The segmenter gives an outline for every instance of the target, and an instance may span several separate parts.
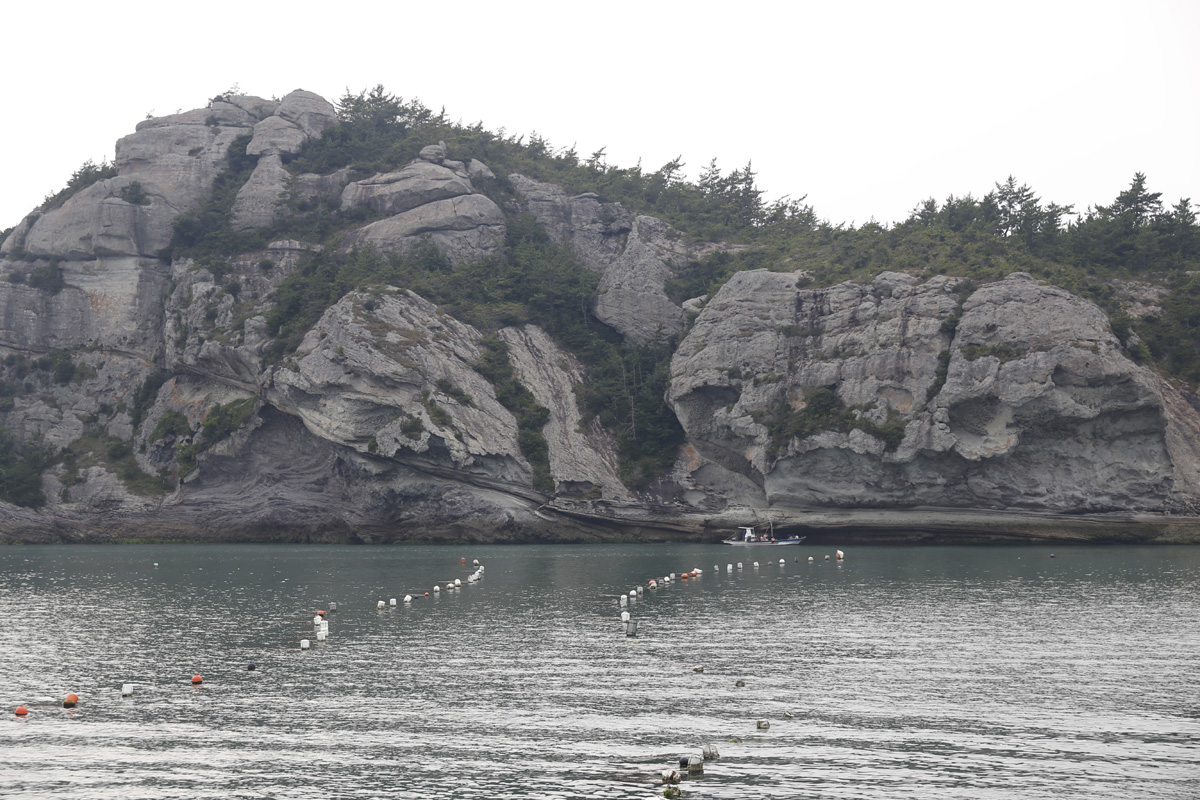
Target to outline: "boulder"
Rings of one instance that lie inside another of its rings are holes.
[[[376,175],[368,179],[351,183],[342,191],[341,208],[347,209],[365,206],[379,214],[396,215],[429,203],[472,194],[474,190],[469,180],[438,164],[418,160],[395,172]]]
[[[503,245],[505,233],[504,216],[498,206],[485,196],[472,194],[431,202],[361,228],[347,237],[347,247],[368,243],[384,253],[401,253],[407,251],[423,240],[431,241],[453,264],[469,263],[497,253]]]

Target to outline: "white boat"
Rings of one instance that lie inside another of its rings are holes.
[[[723,544],[733,546],[750,547],[795,545],[804,541],[805,537],[801,536],[795,536],[784,539],[775,539],[772,534],[757,535],[752,527],[743,527],[740,534],[736,534],[730,538],[722,540]]]

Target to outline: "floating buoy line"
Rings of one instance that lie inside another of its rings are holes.
[[[299,641],[299,649],[304,652],[312,649],[314,640],[319,643],[326,641],[330,635],[330,625],[329,616],[338,610],[338,603],[330,601],[325,609],[317,610],[312,619],[313,633],[304,635]],[[74,692],[68,692],[60,703],[47,698],[45,702],[19,704],[14,710],[14,716],[26,720],[34,709],[56,708],[60,706],[65,709],[74,710],[80,704],[80,697]],[[449,594],[461,591],[464,583],[460,577],[435,582],[430,590],[418,591],[404,595],[403,602],[407,608],[417,599],[440,595],[444,591]],[[484,578],[485,568],[476,558],[471,565],[475,568],[466,578],[466,584],[478,583]],[[123,698],[134,697],[135,683],[121,683],[119,695]],[[393,597],[386,602],[382,600],[377,601],[377,609],[382,611],[399,606],[397,598]],[[190,684],[196,691],[203,687],[205,678],[198,672],[191,675]],[[245,666],[246,671],[256,671],[257,665],[252,662]],[[460,559],[460,566],[466,566],[466,557]],[[156,562],[152,565],[156,568],[160,565]]]

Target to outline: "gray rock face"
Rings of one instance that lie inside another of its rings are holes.
[[[440,165],[424,161],[416,161],[396,172],[376,175],[366,180],[353,182],[344,189],[341,200],[341,208],[346,209],[365,206],[380,214],[396,215],[430,203],[471,194],[474,190],[469,180]]]
[[[503,214],[493,201],[482,195],[472,194],[431,202],[363,227],[346,238],[348,246],[368,244],[385,253],[403,253],[414,247],[423,239],[430,241],[455,265],[475,261],[498,252],[504,241],[505,223]]]
[[[956,330],[943,323],[960,309],[953,279],[935,278],[921,284],[909,276],[885,273],[869,286],[845,284],[825,290],[797,289],[794,275],[757,271],[737,274],[706,307],[675,356],[668,398],[700,454],[761,484],[773,503],[788,506],[950,505],[993,508],[1032,507],[1062,511],[1145,510],[1168,507],[1178,486],[1191,483],[1191,452],[1172,453],[1164,400],[1174,393],[1152,373],[1123,358],[1099,308],[1064,291],[1039,285],[1023,273],[981,288],[963,303]],[[821,388],[831,389],[862,423],[847,430],[836,423],[818,423],[808,436],[790,438],[780,432]],[[903,425],[904,439],[891,450],[877,432],[890,422]],[[944,380],[939,386],[939,359],[948,357]]]
[[[683,329],[684,313],[682,309],[668,298],[665,291],[666,282],[673,276],[673,267],[683,255],[682,248],[675,248],[668,235],[669,226],[653,217],[639,216],[635,218],[624,252],[602,273],[594,312],[599,319],[638,343],[645,343],[658,338],[667,339]]]
[[[512,174],[508,177],[521,200],[522,209],[533,216],[545,229],[551,238],[570,247],[587,267],[601,273],[619,257],[625,248],[626,237],[632,228],[633,217],[618,203],[602,203],[592,192],[570,197],[559,186],[534,180],[518,174]]]
[[[566,495],[594,495],[598,498],[628,500],[630,494],[617,476],[618,460],[612,444],[595,423],[585,432],[573,387],[587,380],[586,373],[571,355],[562,349],[539,327],[528,325],[521,328],[505,328],[500,331],[500,337],[507,345],[516,376],[531,392],[539,404],[551,411],[550,418],[543,431],[548,446],[550,466],[558,493]]]
[[[279,203],[285,198],[291,176],[283,166],[281,158],[277,153],[260,156],[254,171],[238,193],[232,208],[232,227],[236,230],[246,230],[272,225],[283,213]]]
[[[413,294],[392,291],[375,298],[364,294],[350,294],[327,312],[302,343],[295,369],[276,371],[270,396],[279,409],[297,415],[314,435],[363,453],[398,459],[477,478],[528,486],[532,474],[517,445],[517,421],[496,400],[492,386],[470,366],[481,358],[479,332],[439,312],[435,306]]]
[[[636,342],[644,344],[659,336],[669,337],[681,332],[685,315],[682,309],[667,297],[665,287],[678,265],[703,253],[689,248],[663,221],[647,216],[632,217],[619,203],[601,203],[593,193],[570,197],[558,187],[515,174],[509,178],[521,199],[521,207],[540,222],[552,238],[570,247],[587,267],[602,273],[595,309],[597,318]]]

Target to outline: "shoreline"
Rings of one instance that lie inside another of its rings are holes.
[[[542,505],[519,524],[490,529],[462,523],[433,524],[414,530],[409,526],[370,524],[355,526],[342,520],[315,520],[303,523],[223,518],[191,520],[154,515],[89,518],[44,517],[34,513],[18,513],[0,521],[0,544],[193,543],[250,543],[376,544],[433,543],[561,544],[613,542],[719,542],[740,526],[772,527],[779,539],[800,534],[815,544],[998,544],[1005,543],[1200,544],[1200,517],[1142,513],[1115,513],[1070,515],[1028,511],[938,508],[877,509],[778,509],[730,508],[716,514],[701,514],[627,506],[600,509]]]

